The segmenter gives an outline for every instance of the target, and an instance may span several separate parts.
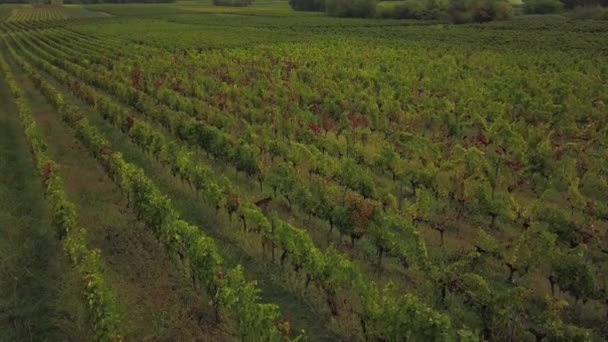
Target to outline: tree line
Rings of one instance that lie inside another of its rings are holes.
[[[483,22],[509,19],[513,14],[513,6],[509,1],[503,0],[421,0],[387,1],[382,6],[378,6],[378,0],[289,0],[290,6],[297,11],[309,11],[326,12],[329,16],[346,17],[408,19],[431,20],[448,20],[454,23]],[[583,8],[608,7],[608,0],[524,0],[524,12],[531,14],[542,14],[555,13],[565,9],[569,10]]]

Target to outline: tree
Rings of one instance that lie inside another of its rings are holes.
[[[548,265],[552,265],[554,256],[557,252],[557,246],[555,245],[556,235],[548,231],[545,224],[534,223],[530,228],[521,234],[512,241],[500,242],[493,237],[482,230],[479,231],[479,237],[475,245],[478,252],[487,257],[490,256],[501,262],[509,272],[505,278],[508,283],[514,283],[516,273],[517,275],[522,276],[538,268]]]
[[[368,234],[374,246],[376,247],[377,259],[376,263],[377,271],[380,272],[384,255],[393,251],[396,246],[397,238],[393,230],[389,228],[390,223],[387,216],[383,211],[377,214],[369,228]]]
[[[514,128],[512,124],[503,119],[498,119],[489,127],[488,131],[489,145],[485,148],[485,153],[489,161],[488,165],[487,176],[491,183],[493,195],[498,187],[506,189],[510,192],[516,185],[525,166],[527,147],[525,140]]]
[[[558,0],[523,0],[524,6],[524,12],[528,14],[549,14],[556,13],[562,10],[564,6],[564,4]]]
[[[240,197],[239,197],[238,193],[234,192],[228,192],[226,196],[226,202],[225,207],[229,215],[230,221],[232,221],[232,215],[239,210],[241,203]]]
[[[325,6],[327,14],[331,16],[344,17],[374,17],[376,10],[376,0],[325,0]]]
[[[271,171],[268,176],[268,182],[271,186],[273,190],[273,195],[275,199],[277,196],[277,190],[288,200],[291,206],[290,194],[294,190],[297,183],[297,172],[291,164],[287,162],[283,162],[276,168]]]
[[[546,336],[547,341],[566,342],[586,342],[591,340],[591,335],[589,330],[579,327],[573,325],[567,324],[558,319],[559,320],[553,320],[548,322],[544,325]]]
[[[489,229],[495,229],[497,218],[503,218],[513,219],[514,217],[515,199],[510,194],[502,192],[495,194],[493,193],[487,184],[483,184],[487,186],[479,186],[475,194],[476,203],[482,211],[490,215],[490,222]]]
[[[560,0],[564,5],[564,7],[568,9],[572,9],[576,7],[589,6],[589,7],[598,6],[608,6],[608,1],[604,0]]]
[[[550,204],[548,199],[554,196],[560,196],[560,194],[551,190],[549,190],[544,193],[537,207],[533,209],[532,218],[535,220],[546,223],[550,231],[554,233],[558,236],[558,240],[562,245],[571,246],[575,246],[579,243],[578,238],[579,229],[574,221],[566,215],[567,213],[560,209],[558,206]]]
[[[304,212],[308,214],[309,218],[316,213],[316,205],[315,200],[311,192],[307,186],[303,186],[302,183],[297,183],[293,192],[293,200]]]
[[[448,164],[450,168],[449,174],[442,174],[442,186],[447,186],[449,197],[455,201],[457,206],[458,218],[462,217],[467,206],[475,199],[475,195],[483,199],[483,187],[487,185],[487,180],[486,178],[488,167],[487,161],[484,156],[483,152],[476,147],[465,148],[457,144],[453,149]]]
[[[537,297],[528,299],[535,305],[528,306],[526,314],[529,319],[528,330],[535,338],[537,342],[544,341],[553,341],[564,342],[568,341],[581,342],[586,342],[591,340],[591,335],[589,330],[565,323],[562,320],[563,311],[568,305],[567,301],[561,299],[550,297],[541,298]]]
[[[478,316],[482,323],[482,334],[484,340],[493,340],[493,336],[494,332],[493,327],[496,321],[495,308],[496,296],[487,282],[484,278],[477,274],[471,273],[463,273],[457,280],[452,283],[452,291],[462,296],[466,305],[470,307]]]
[[[251,145],[247,144],[241,144],[236,149],[233,157],[235,166],[237,170],[245,172],[248,176],[252,176],[259,172],[260,168],[257,161],[259,159],[257,154]]]
[[[255,176],[259,184],[259,189],[261,193],[263,190],[263,184],[266,179],[267,176],[270,169],[270,163],[268,159],[264,157],[260,156],[260,158],[258,161],[258,168]]]
[[[325,0],[289,0],[289,4],[294,10],[299,11],[315,11],[319,12],[325,10]]]
[[[500,0],[451,0],[448,10],[451,19],[454,23],[479,22],[486,22],[494,20],[502,20],[509,19],[512,14],[512,7],[508,1]]]
[[[400,341],[404,340],[421,341],[444,341],[454,339],[449,335],[455,333],[448,316],[428,308],[417,298],[410,294],[396,296],[392,294],[392,289],[390,284],[381,290],[375,288],[365,292],[362,301],[365,308],[361,323],[367,340],[380,341]]]
[[[573,179],[568,187],[568,193],[567,198],[570,204],[571,210],[572,215],[575,210],[583,210],[586,206],[587,201],[581,193],[579,187],[579,178],[577,177]]]
[[[591,265],[583,259],[582,254],[574,252],[566,252],[556,258],[553,267],[553,275],[556,283],[562,291],[566,292],[574,296],[577,301],[581,299],[586,300],[591,298],[596,290],[597,284],[596,277]]]
[[[243,7],[251,5],[254,2],[251,0],[213,0],[213,4],[216,6],[222,6],[239,7]]]
[[[389,172],[391,175],[394,182],[396,177],[399,156],[391,144],[382,145],[378,158],[375,160],[374,165],[377,170],[381,172]]]
[[[357,162],[350,158],[343,158],[340,163],[337,171],[336,176],[341,182],[343,184],[356,191],[360,192],[366,198],[374,197],[376,192],[374,179],[372,173],[360,166]]]
[[[271,160],[273,163],[276,157],[281,157],[287,155],[288,149],[286,145],[281,141],[277,140],[271,140],[266,147],[268,152],[271,156]]]
[[[312,206],[314,215],[319,218],[331,222],[332,218],[332,208],[334,205],[330,203],[330,199],[328,195],[327,187],[325,184],[318,182],[314,182],[308,187],[312,197],[311,207]],[[330,229],[333,229],[333,224],[330,224]]]

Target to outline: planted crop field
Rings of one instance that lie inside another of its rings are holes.
[[[432,21],[336,18],[313,12],[294,12],[285,1],[260,1],[248,7],[219,7],[207,2],[189,1],[165,4],[47,5],[1,5],[0,15],[0,341],[604,341],[608,339],[608,21],[579,21],[560,16],[522,16],[510,21],[460,25]]]

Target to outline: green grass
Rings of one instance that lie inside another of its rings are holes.
[[[32,105],[32,113],[47,141],[53,142],[49,147],[50,157],[60,165],[67,195],[77,206],[79,223],[88,230],[89,245],[100,250],[111,286],[117,295],[124,319],[121,331],[127,341],[154,339],[171,341],[212,340],[226,340],[223,328],[214,321],[208,298],[202,296],[178,273],[162,248],[137,220],[134,214],[126,208],[126,199],[104,172],[100,165],[77,141],[72,132],[62,121],[57,113],[26,77],[22,76],[20,80],[23,89],[29,94]]]
[[[86,9],[112,14],[112,18],[72,21],[65,26],[97,36],[111,37],[119,42],[131,41],[157,48],[148,51],[153,55],[163,49],[179,51],[175,54],[158,55],[185,61],[199,70],[183,77],[196,77],[213,68],[235,70],[251,60],[251,68],[266,67],[265,58],[294,61],[300,74],[326,75],[334,80],[355,75],[362,83],[387,84],[395,73],[401,75],[391,87],[400,91],[392,96],[408,104],[407,111],[429,114],[448,111],[445,106],[426,108],[410,101],[406,84],[424,76],[427,90],[422,97],[446,98],[462,105],[457,94],[481,105],[466,107],[482,118],[504,110],[508,119],[513,115],[546,114],[545,103],[550,103],[557,116],[560,110],[555,94],[571,93],[571,104],[583,99],[575,90],[598,89],[592,103],[571,110],[581,116],[592,106],[597,109],[606,103],[605,90],[601,85],[608,75],[604,57],[608,51],[607,22],[573,21],[564,16],[520,16],[511,21],[456,26],[443,23],[399,20],[329,18],[322,13],[300,13],[292,11],[285,1],[259,1],[246,8],[214,7],[207,1],[185,1],[168,4],[89,5]],[[203,325],[213,337],[224,336],[204,312],[209,307],[174,275],[172,268],[153,241],[125,208],[124,198],[102,173],[97,165],[73,140],[71,134],[36,94],[36,117],[40,119],[52,144],[50,153],[63,165],[70,194],[82,213],[83,224],[92,229],[92,244],[102,249],[109,273],[129,316],[128,338],[187,340],[199,333],[189,313],[194,312],[204,318]],[[94,113],[91,108],[69,95],[68,89],[56,83],[71,101],[77,102],[91,121],[128,160],[142,167],[164,193],[168,194],[184,218],[199,226],[217,241],[228,266],[244,265],[248,279],[257,279],[264,301],[278,303],[285,317],[291,320],[294,330],[305,329],[311,340],[355,339],[360,330],[355,319],[345,318],[332,319],[323,303],[324,299],[316,289],[303,289],[301,275],[272,263],[262,253],[258,239],[240,232],[240,224],[223,213],[219,215],[154,159],[139,150],[124,134]],[[446,235],[446,244],[440,247],[438,233],[421,223],[420,229],[433,260],[443,260],[474,249],[479,229],[487,229],[489,217],[471,210]],[[416,271],[403,271],[395,260],[385,260],[385,273],[376,276],[372,266],[375,249],[363,239],[350,256],[379,285],[393,279],[396,288],[411,290],[429,302],[434,301],[433,287]],[[598,300],[576,304],[566,293],[558,293],[557,299],[571,303],[562,316],[567,322],[594,328],[598,339],[608,335],[601,323],[605,308]],[[310,221],[297,209],[289,211],[280,199],[272,205],[287,220],[307,229],[320,250],[337,241],[337,233],[327,234],[328,223],[317,219]],[[248,201],[258,199],[272,192],[267,185],[261,192],[255,180],[236,173],[233,168],[206,157],[198,150],[195,157],[219,174],[226,175]],[[514,286],[506,282],[506,267],[498,260],[480,263],[474,271],[480,273],[499,294]],[[480,319],[453,293],[443,309],[455,319],[476,327]],[[510,244],[521,232],[521,224],[506,217],[499,219],[498,228],[489,232],[502,244]],[[517,279],[516,283],[534,288],[539,298],[550,294],[549,285],[543,270]],[[343,78],[331,94],[346,99],[375,98],[376,94],[353,91]],[[529,207],[535,197],[528,185],[524,185],[516,192],[519,205]],[[373,179],[385,189],[395,184],[388,174],[377,173]],[[454,142],[428,127],[430,136],[437,133],[437,149]],[[523,98],[534,91],[536,103],[529,104],[511,95],[522,89]],[[260,108],[251,109],[244,105],[226,116],[249,110],[262,113],[273,110],[260,103]],[[148,56],[140,61],[145,67],[165,65]],[[168,296],[168,303],[146,297],[151,294]],[[562,195],[555,204],[566,210],[569,204]],[[114,63],[126,75],[133,65]],[[251,94],[243,93],[230,100],[238,103]],[[15,139],[9,133],[3,144],[11,147]],[[421,125],[394,128],[406,131],[421,129]],[[381,7],[394,6],[401,2],[380,2]],[[585,222],[582,213],[576,213],[575,220]],[[581,85],[578,89],[567,88],[571,83]],[[271,65],[267,74],[280,70]],[[457,143],[471,144],[465,139]],[[605,230],[605,222],[597,222]],[[277,91],[268,84],[269,91]]]
[[[318,303],[322,301],[321,295],[311,288],[306,295],[299,294],[303,284],[293,271],[288,270],[270,262],[270,255],[261,255],[259,239],[241,233],[241,223],[235,217],[231,222],[227,215],[217,216],[215,209],[203,203],[198,196],[171,174],[170,170],[163,167],[131,142],[128,137],[104,120],[90,107],[72,96],[66,95],[68,99],[80,105],[87,117],[110,141],[114,149],[123,153],[126,160],[140,166],[156,184],[162,192],[167,194],[184,219],[200,227],[217,242],[221,253],[225,258],[226,267],[233,267],[240,264],[244,266],[248,279],[255,279],[262,290],[263,297],[266,301],[278,304],[285,318],[290,319],[294,332],[305,330],[308,337],[315,341],[334,341],[338,338],[335,329],[345,335],[349,333],[346,328],[335,323],[329,330],[326,326],[327,322],[319,319],[318,310],[322,311],[325,319],[331,320],[325,307],[319,307]],[[249,195],[256,193],[257,185],[241,180],[238,185],[250,186]],[[218,166],[216,172],[234,175],[234,169]],[[141,251],[133,251],[130,255],[141,254]],[[151,264],[147,268],[164,267]],[[122,261],[128,265],[134,262]],[[102,212],[113,212],[113,210],[105,210]],[[359,328],[354,326],[355,333]],[[95,212],[99,213],[99,206]],[[64,88],[67,95],[68,90]],[[132,336],[143,336],[136,334]]]
[[[266,2],[256,2],[249,8],[219,8],[202,1],[151,5],[138,4],[118,5],[107,4],[85,6],[91,10],[111,13],[115,18],[88,23],[77,27],[93,34],[103,34],[172,50],[242,47],[290,42],[334,41],[352,40],[378,46],[410,44],[427,44],[432,47],[440,46],[447,48],[464,44],[483,49],[540,49],[583,50],[608,51],[605,42],[605,36],[597,33],[608,31],[608,22],[569,21],[562,16],[522,16],[510,21],[483,24],[453,25],[430,21],[379,19],[333,18],[322,13],[298,12],[291,10],[286,3],[271,5]],[[391,1],[381,6],[394,6]]]
[[[85,323],[84,312],[76,280],[64,256],[51,224],[43,195],[43,190],[17,116],[17,112],[3,78],[0,78],[0,98],[4,99],[0,112],[0,292],[0,341],[23,341],[38,340],[42,337],[49,341],[90,341],[89,328]]]

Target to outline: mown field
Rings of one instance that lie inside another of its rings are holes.
[[[207,2],[187,1],[168,4],[72,5],[58,6],[0,5],[0,341],[283,341],[606,341],[608,335],[608,22],[571,20],[563,16],[519,16],[510,21],[462,25],[428,21],[331,18],[321,13],[293,12],[285,1],[260,1],[246,8],[216,7]]]

